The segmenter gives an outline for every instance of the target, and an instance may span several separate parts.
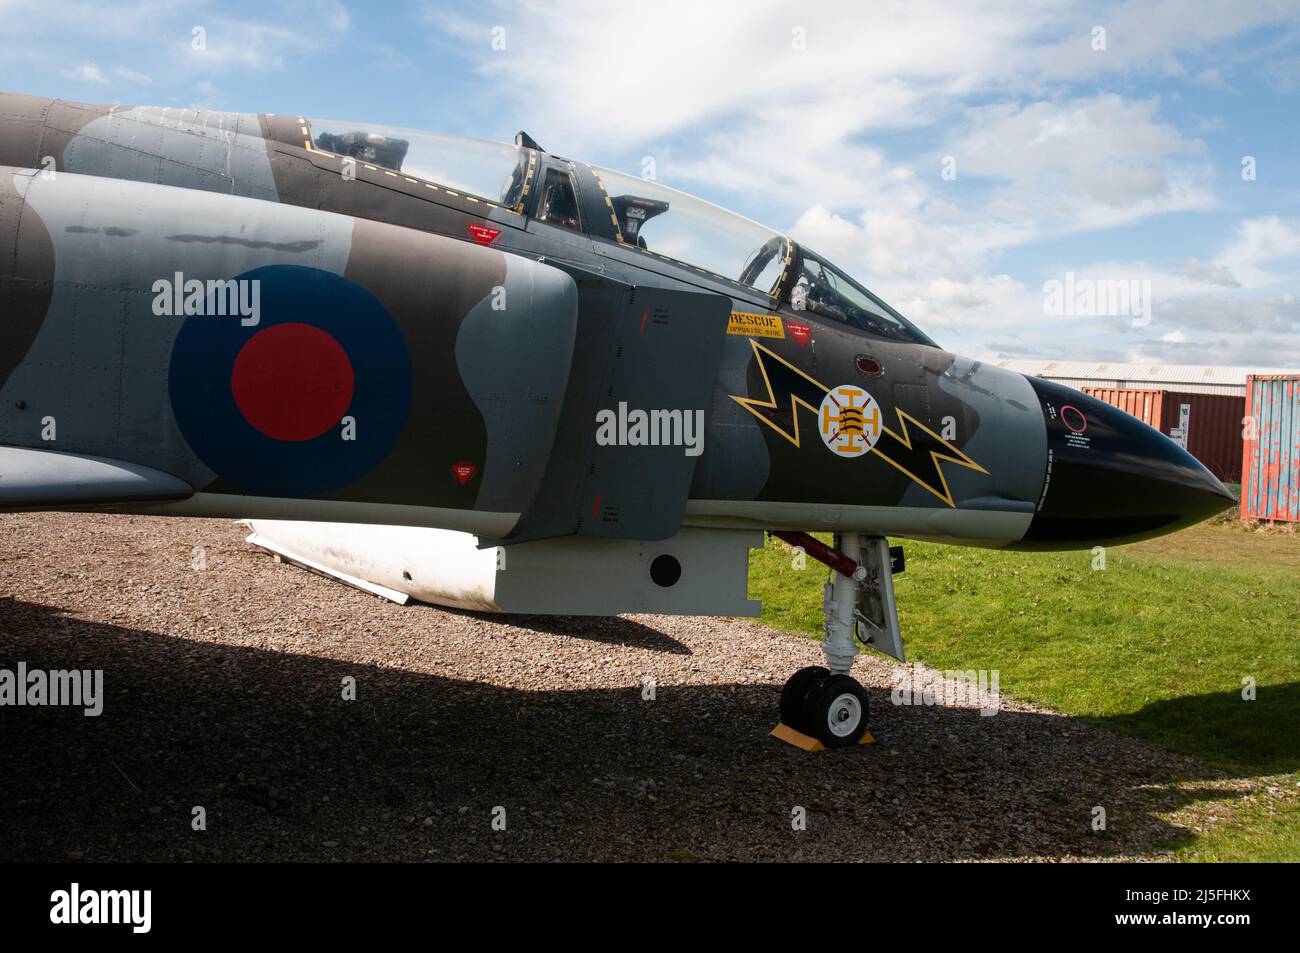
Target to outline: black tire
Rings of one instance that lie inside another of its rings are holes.
[[[833,674],[823,679],[807,693],[802,717],[805,725],[799,729],[818,739],[828,748],[855,746],[866,733],[869,713],[869,701],[865,689],[852,677],[842,674]]]
[[[783,687],[780,698],[780,721],[791,728],[806,733],[804,726],[804,708],[806,699],[810,691],[823,679],[830,674],[827,668],[819,666],[809,666],[796,671],[787,681]]]

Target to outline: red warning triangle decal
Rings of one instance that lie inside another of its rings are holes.
[[[473,464],[461,462],[452,465],[451,469],[454,477],[459,485],[465,485],[476,474],[477,466]]]
[[[811,333],[811,326],[807,324],[797,322],[787,321],[786,326],[791,337],[802,347],[806,345]]]
[[[467,226],[468,231],[475,241],[483,245],[490,245],[499,235],[501,230],[490,226],[470,222]]]

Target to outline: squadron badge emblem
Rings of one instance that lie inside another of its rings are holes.
[[[856,385],[841,385],[828,390],[821,403],[818,414],[819,431],[827,448],[842,457],[857,457],[871,450],[879,439],[882,431],[879,405],[871,394]]]

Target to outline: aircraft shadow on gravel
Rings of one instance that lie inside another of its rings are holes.
[[[596,644],[626,646],[671,654],[692,655],[690,648],[675,638],[637,621],[619,616],[512,615],[507,618],[510,625],[518,628],[579,639]],[[499,614],[477,612],[445,607],[430,607],[431,611],[501,622],[503,617]]]
[[[10,768],[0,774],[0,840],[5,860],[107,860],[794,859],[958,860],[1071,854],[1099,857],[1145,853],[1190,837],[1158,815],[1221,792],[1172,790],[1169,783],[1224,775],[1060,716],[889,705],[886,693],[873,690],[875,746],[809,755],[768,737],[778,684],[658,685],[655,701],[645,701],[638,686],[607,690],[526,691],[358,663],[194,641],[156,632],[78,620],[45,605],[0,600],[0,667],[104,669],[104,714],[86,718],[78,708],[9,708],[2,711]],[[1096,805],[1107,809],[1108,830],[1090,829]],[[341,700],[342,679],[356,678],[357,701]],[[206,809],[207,831],[190,829],[195,805]],[[808,829],[793,831],[790,812],[805,808]],[[507,830],[493,831],[492,811],[504,806]],[[1191,699],[1189,717],[1217,703]]]

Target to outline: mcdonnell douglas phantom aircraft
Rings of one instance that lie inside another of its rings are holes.
[[[826,665],[795,672],[780,695],[781,721],[831,747],[855,744],[867,730],[868,696],[849,673],[858,642],[903,659],[891,578],[903,565],[886,535],[989,547],[1052,549],[1127,542],[1183,528],[1230,505],[1228,491],[1184,449],[1133,417],[1073,390],[948,353],[834,262],[762,225],[654,182],[549,154],[523,132],[512,145],[314,117],[84,104],[0,93],[0,507],[250,519],[253,541],[288,560],[390,598],[509,613],[757,615],[759,604],[747,598],[747,557],[769,531],[831,568],[824,596]]]

